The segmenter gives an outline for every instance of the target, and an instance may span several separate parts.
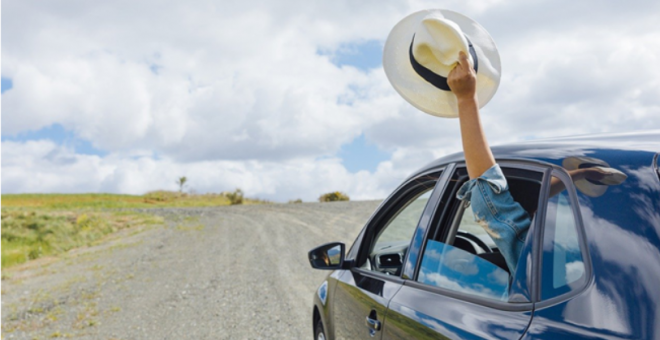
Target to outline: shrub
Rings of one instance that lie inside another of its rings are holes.
[[[289,200],[288,203],[290,204],[294,204],[303,203],[302,199],[296,199],[294,200]]]
[[[244,195],[241,189],[237,188],[233,193],[231,192],[227,192],[223,194],[229,199],[231,205],[236,205],[243,204],[244,199]]]
[[[332,192],[324,194],[319,197],[319,201],[322,202],[343,201],[348,201],[350,200],[349,196],[344,193],[337,191],[336,192]]]

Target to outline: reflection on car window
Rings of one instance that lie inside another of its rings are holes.
[[[376,237],[367,262],[362,267],[368,269],[382,272],[388,274],[399,275],[402,267],[404,257],[420,219],[432,192],[432,186],[424,188],[415,196],[411,199],[389,220],[381,231]]]
[[[489,233],[490,228],[481,220],[475,218],[471,200],[459,200],[454,193],[468,180],[467,170],[459,168],[454,175],[453,193],[445,208],[446,213],[440,215],[433,221],[435,229],[430,230],[426,245],[422,253],[420,268],[417,273],[417,280],[423,283],[487,299],[511,302],[530,302],[527,287],[528,266],[522,266],[520,270],[510,274],[506,259],[494,240],[498,235]],[[508,186],[508,191],[514,201],[521,205],[515,209],[524,209],[528,216],[532,216],[537,209],[540,196],[543,174],[539,171],[502,167]],[[521,237],[520,257],[527,259],[531,248],[531,238]]]
[[[541,288],[542,299],[548,299],[566,293],[582,284],[585,279],[585,266],[580,248],[577,227],[572,206],[567,191],[563,191],[550,198],[547,207],[544,236],[543,257],[543,278]]]
[[[393,217],[377,238],[375,248],[379,248],[382,244],[400,241],[410,241],[421,217],[423,211],[431,194],[431,190],[429,187],[416,198],[412,200]]]
[[[508,300],[508,280],[509,276],[506,271],[491,263],[471,253],[440,242],[429,240],[425,249],[419,274],[417,281],[430,285],[478,296],[504,301]]]

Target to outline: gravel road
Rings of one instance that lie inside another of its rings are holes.
[[[379,201],[287,204],[185,209],[159,209],[148,211],[163,217],[166,224],[137,232],[127,232],[99,246],[69,253],[57,260],[45,259],[3,272],[2,291],[2,334],[4,339],[39,339],[65,337],[80,339],[303,339],[312,337],[311,316],[313,294],[328,272],[310,269],[307,259],[307,251],[315,246],[332,241],[341,241],[350,246],[365,222],[378,205]]]

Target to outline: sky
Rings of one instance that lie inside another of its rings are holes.
[[[430,116],[412,107],[393,90],[382,68],[382,47],[392,27],[406,15],[422,9],[443,8],[457,11],[479,22],[496,41],[502,62],[502,79],[496,95],[481,111],[484,128],[491,145],[567,135],[636,131],[660,126],[660,1],[485,0],[463,1],[284,1],[124,0],[95,2],[79,0],[7,0],[2,3],[2,193],[70,193],[99,192],[141,194],[155,190],[176,190],[178,177],[187,176],[189,191],[197,193],[230,191],[240,187],[247,196],[283,202],[298,198],[311,202],[327,191],[345,191],[353,200],[384,198],[411,173],[435,159],[461,150],[458,120]]]

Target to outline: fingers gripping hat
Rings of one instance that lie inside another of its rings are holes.
[[[458,117],[457,101],[447,84],[447,76],[457,63],[460,51],[466,53],[477,74],[476,91],[480,107],[484,106],[494,95],[499,85],[501,73],[500,57],[494,42],[486,30],[473,20],[453,11],[438,9],[415,12],[402,20],[391,30],[386,42],[383,55],[383,67],[390,82],[398,93],[415,107],[429,114],[441,117]]]

